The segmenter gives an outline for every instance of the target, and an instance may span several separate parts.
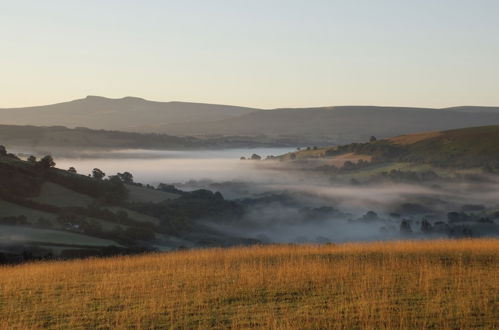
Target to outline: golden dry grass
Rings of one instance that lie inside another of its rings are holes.
[[[431,131],[427,132],[423,132],[421,133],[409,134],[400,136],[389,138],[387,140],[395,144],[402,145],[408,145],[416,143],[420,141],[436,137],[443,135],[443,132],[439,131]]]
[[[0,326],[8,328],[231,328],[255,327],[280,329],[305,328],[463,328],[491,328],[499,326],[499,240],[478,240],[428,241],[310,246],[285,245],[224,249],[212,249],[116,258],[30,264],[0,268]]]

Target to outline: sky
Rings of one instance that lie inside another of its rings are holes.
[[[115,98],[133,96],[160,101],[184,101],[228,104],[264,108],[328,106],[333,105],[371,105],[441,107],[464,105],[499,105],[499,0],[196,0],[134,0],[0,0],[0,107],[16,107],[49,104],[96,95]]]

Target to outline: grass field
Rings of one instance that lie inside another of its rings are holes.
[[[132,219],[136,221],[147,223],[151,223],[155,225],[159,225],[160,224],[160,220],[156,218],[140,213],[121,207],[114,206],[110,206],[105,208],[115,213],[119,211],[126,212],[128,216]]]
[[[499,240],[484,240],[425,241],[311,246],[284,245],[225,249],[210,249],[107,259],[93,259],[20,265],[0,268],[0,328],[32,328],[41,327],[64,328],[240,328],[254,327],[283,329],[330,328],[421,328],[448,329],[491,328],[499,326]]]
[[[35,223],[39,218],[43,218],[49,220],[54,224],[57,217],[57,215],[52,213],[37,210],[29,208],[13,203],[5,201],[0,199],[0,217],[20,216],[22,215],[26,216],[27,220],[31,223]]]
[[[42,188],[39,196],[32,199],[39,203],[52,205],[60,207],[84,207],[94,202],[94,199],[91,197],[66,188],[60,185],[50,182],[45,182],[42,186]]]

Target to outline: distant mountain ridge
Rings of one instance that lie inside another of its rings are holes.
[[[364,141],[373,135],[381,138],[424,131],[454,129],[458,128],[499,124],[499,108],[495,111],[483,111],[478,107],[466,107],[468,111],[448,109],[410,108],[359,106],[341,106],[337,107],[298,109],[282,109],[253,112],[236,117],[208,123],[204,123],[203,127],[190,123],[175,125],[171,125],[161,128],[173,134],[194,134],[201,131],[205,134],[275,135],[273,136],[291,135],[304,138],[304,140],[315,140],[339,144],[344,143]]]
[[[173,135],[216,136],[224,135],[235,136],[265,136],[277,138],[294,138],[298,141],[315,142],[325,144],[363,141],[373,135],[381,138],[424,131],[453,129],[467,127],[499,124],[499,107],[486,107],[468,106],[439,109],[427,108],[364,106],[344,106],[264,110],[252,108],[211,104],[178,102],[156,102],[134,97],[126,97],[119,99],[112,99],[96,96],[88,96],[86,98],[58,104],[24,108],[0,109],[0,124],[79,127],[147,133],[161,133]]]
[[[170,124],[197,120],[206,121],[221,120],[258,110],[257,109],[233,106],[182,102],[157,102],[135,97],[126,97],[118,99],[113,99],[97,96],[88,96],[83,99],[49,105],[18,108],[0,109],[0,124],[49,126],[58,125],[70,127],[85,127],[95,129],[108,129],[113,130],[136,131],[138,127],[153,124]]]

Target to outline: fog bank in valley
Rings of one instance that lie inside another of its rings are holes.
[[[199,223],[229,234],[256,239],[263,242],[316,242],[320,243],[352,241],[444,237],[448,236],[448,228],[422,233],[422,220],[426,219],[435,227],[439,222],[446,223],[449,212],[460,212],[470,207],[472,215],[487,210],[499,209],[499,182],[496,177],[489,176],[486,181],[460,180],[439,180],[421,183],[395,183],[387,181],[374,182],[367,184],[353,184],[336,180],[317,171],[298,171],[291,168],[285,162],[240,160],[240,156],[249,157],[254,153],[263,157],[282,154],[290,149],[239,149],[216,151],[191,151],[187,152],[171,151],[130,150],[95,155],[91,158],[56,158],[57,168],[75,167],[79,173],[88,174],[95,168],[99,168],[109,175],[126,171],[131,172],[137,182],[154,185],[161,183],[173,184],[183,190],[205,189],[221,192],[224,198],[236,201],[244,206],[244,215],[237,219],[218,218],[198,219]],[[410,231],[401,230],[402,221],[409,223]],[[488,223],[474,230],[486,232]]]

